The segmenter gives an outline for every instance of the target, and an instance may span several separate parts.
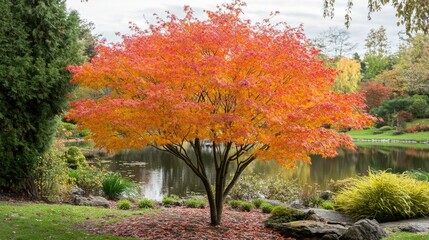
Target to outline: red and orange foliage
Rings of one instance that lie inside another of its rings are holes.
[[[113,150],[128,148],[141,148],[148,145],[184,144],[195,139],[208,139],[216,144],[231,143],[236,147],[247,146],[245,156],[251,154],[260,159],[275,159],[286,167],[292,167],[297,160],[309,161],[308,154],[335,155],[338,148],[342,146],[354,148],[350,137],[335,130],[346,127],[359,128],[372,123],[373,118],[363,112],[364,104],[360,95],[331,92],[336,73],[317,57],[318,51],[310,45],[301,28],[292,28],[284,23],[273,24],[268,20],[255,24],[241,18],[243,2],[237,1],[223,6],[216,11],[206,11],[208,18],[204,20],[197,19],[191,7],[185,7],[186,16],[182,19],[170,13],[165,20],[158,18],[158,23],[144,30],[133,25],[134,34],[123,38],[122,42],[98,47],[97,54],[90,63],[69,68],[73,75],[73,82],[96,89],[107,88],[111,90],[110,94],[97,100],[87,99],[74,102],[68,116],[93,133],[91,137],[98,146]],[[327,123],[331,129],[324,128]]]
[[[392,97],[393,93],[392,88],[388,87],[376,82],[366,82],[362,87],[361,91],[365,96],[365,101],[367,105],[368,109],[376,108],[377,107],[381,105],[384,101],[389,99]]]

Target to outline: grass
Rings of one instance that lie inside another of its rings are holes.
[[[396,233],[392,233],[389,237],[385,238],[382,239],[384,240],[429,240],[429,234],[414,233],[404,232],[394,232]]]
[[[405,141],[408,140],[412,140],[420,142],[427,141],[429,140],[429,132],[404,133],[399,135],[394,135],[392,130],[387,131],[381,134],[374,134],[372,133],[378,129],[375,128],[369,128],[371,129],[357,130],[353,130],[348,132],[348,133],[352,138],[361,139],[382,139],[401,140]]]
[[[373,147],[371,146],[388,147],[401,147],[405,148],[424,149],[429,149],[429,144],[410,143],[392,142],[362,142],[358,141],[353,143],[359,147],[364,147],[368,146]]]
[[[357,139],[385,139],[403,141],[416,141],[421,143],[429,140],[429,132],[425,132],[405,133],[398,135],[394,135],[393,132],[395,131],[394,129],[386,131],[381,131],[381,134],[372,134],[376,131],[380,131],[380,129],[370,128],[371,129],[358,130],[354,130],[347,132],[352,138]],[[416,125],[421,124],[425,125],[429,125],[429,118],[424,119],[417,119],[411,122],[406,124],[407,127]],[[387,143],[391,146],[397,143]],[[374,145],[372,141],[370,145]],[[422,145],[428,145],[427,143]],[[429,149],[429,146],[425,147]]]
[[[125,238],[108,235],[94,235],[78,229],[79,225],[89,222],[100,224],[101,222],[106,224],[115,222],[127,217],[134,215],[142,214],[152,210],[142,211],[128,211],[109,209],[91,207],[64,205],[29,203],[12,203],[0,201],[0,239],[10,240],[27,239],[39,240],[50,239],[66,240],[71,239],[92,239],[99,240],[106,239],[110,240],[127,239],[136,239],[134,238]]]

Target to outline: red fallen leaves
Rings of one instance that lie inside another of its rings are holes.
[[[222,225],[214,227],[210,225],[208,209],[193,209],[177,207],[177,208],[162,209],[159,213],[150,213],[125,219],[123,221],[108,225],[92,228],[91,231],[107,233],[125,237],[134,237],[148,239],[208,239],[212,240],[223,239],[284,239],[280,234],[264,227],[262,221],[269,216],[255,210],[248,212],[241,212],[225,209],[223,216]]]

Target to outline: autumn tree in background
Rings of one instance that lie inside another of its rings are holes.
[[[369,110],[380,106],[384,101],[389,99],[392,95],[392,89],[389,87],[373,81],[369,82],[366,82],[363,86],[361,90],[365,95],[365,101]]]
[[[196,18],[191,8],[185,7],[186,16],[182,18],[169,14],[165,20],[160,18],[146,30],[134,26],[135,34],[123,37],[123,42],[98,47],[97,54],[90,63],[69,68],[74,73],[73,81],[95,89],[110,88],[112,93],[96,100],[90,99],[77,101],[72,106],[69,117],[77,120],[80,125],[91,130],[93,139],[98,146],[113,150],[151,146],[170,153],[186,163],[201,180],[205,188],[210,206],[211,225],[221,224],[223,205],[228,194],[247,166],[257,159],[264,160],[274,159],[284,167],[293,167],[297,161],[310,162],[309,154],[319,154],[325,157],[337,155],[336,149],[343,146],[353,148],[350,136],[335,131],[345,127],[359,128],[372,123],[372,117],[363,112],[363,100],[357,95],[336,93],[331,91],[335,78],[335,70],[326,67],[325,63],[317,58],[319,52],[310,46],[301,29],[292,28],[284,23],[272,25],[269,20],[253,24],[249,21],[241,19],[243,3],[236,1],[219,7],[216,11],[205,11],[208,17],[205,21]],[[215,166],[215,181],[211,183],[206,165],[207,159],[203,159],[202,146],[206,142],[210,142]],[[330,129],[324,128],[328,124]]]
[[[335,63],[338,74],[334,83],[333,89],[335,92],[346,93],[353,92],[357,92],[358,88],[358,82],[362,79],[361,72],[361,64],[357,60],[346,58],[342,58]]]

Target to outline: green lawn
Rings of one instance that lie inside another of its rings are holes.
[[[133,238],[125,238],[108,235],[93,235],[78,229],[79,224],[90,222],[98,224],[117,221],[125,217],[139,214],[143,214],[148,211],[128,211],[109,209],[90,207],[65,205],[26,203],[12,203],[0,201],[0,239],[4,240],[33,239],[31,240],[57,239],[61,240],[76,239],[99,239],[97,240],[107,239],[111,240],[115,239],[135,239]]]
[[[359,139],[380,139],[401,140],[412,140],[420,142],[427,141],[429,141],[429,132],[406,133],[398,135],[394,135],[392,130],[387,131],[381,134],[374,134],[374,130],[375,131],[379,130],[375,128],[369,128],[371,129],[358,130],[354,130],[347,132],[352,138]]]
[[[371,129],[358,130],[354,130],[347,132],[352,138],[357,139],[387,139],[391,140],[408,141],[406,140],[421,142],[429,141],[429,132],[404,133],[399,135],[395,135],[393,134],[394,130],[392,130],[386,131],[381,134],[374,134],[374,131],[379,131],[379,129],[373,128],[369,128]],[[412,122],[408,123],[407,122],[407,126],[411,126],[419,124],[428,125],[429,125],[429,119],[417,119]]]

